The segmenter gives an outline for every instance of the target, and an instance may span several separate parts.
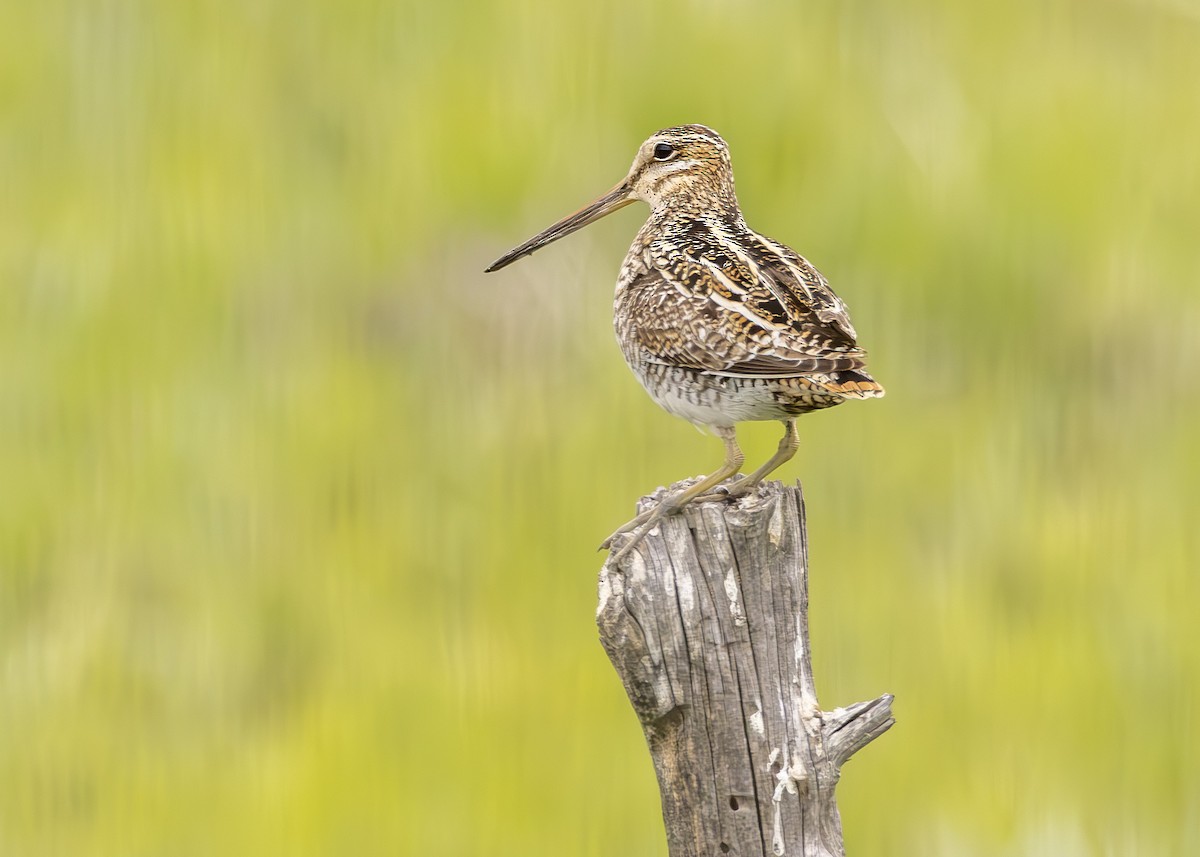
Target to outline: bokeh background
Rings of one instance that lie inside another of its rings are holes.
[[[854,855],[1200,855],[1200,6],[1193,0],[666,2],[187,2],[6,3],[0,13],[0,853],[7,855],[666,855],[654,777],[639,729],[593,627],[599,540],[630,515],[640,493],[716,466],[720,444],[659,411],[630,377],[611,338],[610,307],[617,267],[645,211],[632,207],[496,275],[481,272],[497,255],[613,185],[651,131],[684,121],[710,124],[729,140],[748,222],[806,253],[846,299],[888,397],[803,418],[801,453],[782,475],[803,478],[809,506],[815,671],[826,708],[893,691],[899,725],[848,765],[839,792],[848,847]],[[751,460],[770,454],[776,425],[742,431]]]

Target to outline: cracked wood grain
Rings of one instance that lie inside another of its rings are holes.
[[[739,500],[694,504],[668,518],[616,567],[609,559],[600,575],[597,620],[602,642],[643,727],[659,781],[670,857],[769,857],[844,857],[843,835],[834,792],[844,762],[893,725],[890,694],[823,713],[818,705],[809,649],[806,538],[802,490],[773,481]]]

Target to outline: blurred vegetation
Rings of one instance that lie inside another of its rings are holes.
[[[748,221],[812,258],[847,301],[888,398],[803,418],[801,453],[782,476],[803,478],[809,505],[815,671],[827,707],[894,691],[899,725],[849,767],[839,792],[849,849],[859,855],[1200,855],[1200,372],[1200,88],[1200,7],[1192,0],[719,2],[210,2],[6,3],[0,27],[0,853],[16,855],[404,854],[665,855],[654,776],[636,722],[595,638],[596,545],[645,491],[716,466],[720,444],[659,411],[635,384],[613,344],[609,317],[615,272],[643,213],[633,207],[495,276],[481,271],[495,256],[616,182],[649,132],[681,121],[710,124],[729,140]],[[772,451],[776,426],[743,430],[752,461]]]

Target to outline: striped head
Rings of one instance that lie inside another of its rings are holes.
[[[641,145],[627,176],[608,192],[585,207],[552,225],[503,256],[485,270],[494,271],[639,199],[649,204],[657,217],[676,213],[694,217],[704,212],[717,211],[736,217],[738,211],[729,152],[724,140],[714,131],[702,125],[683,125],[658,131]]]
[[[685,125],[661,130],[653,135],[640,147],[626,180],[633,196],[646,202],[654,209],[710,210],[714,208],[737,208],[731,162],[727,145],[716,132],[702,125]]]

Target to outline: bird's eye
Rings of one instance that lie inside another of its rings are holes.
[[[655,146],[653,153],[656,160],[665,161],[673,157],[676,153],[674,147],[667,143],[660,143]]]

